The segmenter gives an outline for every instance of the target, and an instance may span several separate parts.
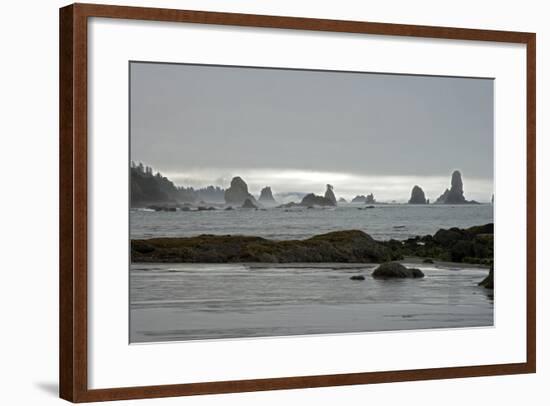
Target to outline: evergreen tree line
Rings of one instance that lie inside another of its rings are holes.
[[[208,186],[204,188],[196,189],[192,187],[179,187],[159,172],[154,173],[153,169],[148,166],[144,166],[141,162],[137,164],[132,161],[130,167],[131,207],[137,207],[149,204],[160,203],[191,203],[203,201],[216,202],[224,202],[224,189],[217,186]]]

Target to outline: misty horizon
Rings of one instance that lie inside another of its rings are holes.
[[[359,195],[366,195],[372,193],[378,201],[385,201],[408,202],[411,190],[416,185],[420,186],[430,200],[434,201],[445,189],[450,187],[450,173],[448,177],[438,176],[425,177],[413,176],[366,176],[351,174],[293,170],[274,170],[270,169],[252,170],[218,170],[179,172],[164,172],[158,168],[153,168],[154,173],[159,172],[174,183],[178,187],[199,189],[211,186],[227,189],[233,177],[239,176],[246,182],[250,193],[259,196],[261,189],[267,186],[271,188],[274,195],[302,194],[313,193],[321,195],[325,192],[326,184],[332,184],[338,198],[344,198],[348,201]],[[466,178],[462,172],[466,198],[482,202],[490,202],[492,194],[487,195],[483,192],[492,185],[481,179]],[[402,192],[405,188],[409,185],[407,194],[403,195]],[[225,176],[215,176],[221,173]]]
[[[270,186],[275,194],[294,192],[323,194],[327,183],[334,185],[336,195],[348,200],[357,195],[374,194],[378,201],[408,201],[413,185],[419,185],[432,201],[450,186],[451,172],[457,168],[462,173],[466,199],[489,202],[493,193],[493,79],[399,75],[368,73],[320,71],[241,67],[131,62],[130,67],[130,103],[131,159],[152,166],[180,187],[204,187],[210,185],[227,188],[232,177],[240,176],[247,182],[250,192],[257,195],[263,187]]]

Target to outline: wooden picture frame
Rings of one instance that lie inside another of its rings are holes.
[[[531,373],[536,371],[536,172],[535,150],[536,106],[535,34],[531,33],[346,21],[225,13],[85,4],[74,4],[60,9],[60,261],[60,359],[60,397],[73,402],[82,402],[271,390],[407,381]],[[87,65],[88,61],[88,21],[91,17],[204,24],[368,34],[476,41],[486,41],[525,44],[527,48],[526,58],[527,165],[525,172],[527,183],[527,269],[526,362],[522,363],[376,372],[260,379],[101,389],[88,389],[88,275],[87,270],[88,252],[87,243],[88,221],[88,149],[87,145],[88,105]]]

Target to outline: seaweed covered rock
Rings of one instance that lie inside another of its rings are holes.
[[[492,223],[476,226],[465,229],[454,228],[438,230],[434,235],[419,236],[402,241],[397,241],[393,240],[380,242],[392,250],[392,258],[406,257],[409,256],[435,259],[444,261],[448,261],[492,265],[494,253],[494,227]]]
[[[397,262],[387,262],[380,265],[373,271],[372,276],[374,278],[382,279],[395,278],[421,278],[425,276],[422,271],[415,268],[407,268],[403,265]]]
[[[207,235],[185,238],[157,238],[146,240],[131,240],[131,256],[133,262],[192,262],[215,263],[256,262],[279,263],[302,262],[378,263],[391,260],[390,250],[373,239],[367,234],[358,230],[330,232],[304,240],[292,240],[280,241],[270,240],[259,237]]]

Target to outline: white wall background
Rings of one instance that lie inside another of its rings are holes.
[[[0,112],[0,168],[1,172],[0,221],[0,313],[2,325],[0,336],[0,403],[11,405],[27,404],[36,405],[62,404],[57,395],[58,355],[58,233],[58,8],[68,3],[55,0],[30,0],[23,2],[3,2],[0,14]],[[131,1],[109,1],[113,4],[135,5],[356,20],[527,31],[537,32],[538,96],[538,268],[538,374],[532,375],[355,386],[347,387],[298,390],[137,401],[141,404],[177,405],[251,405],[312,404],[321,405],[398,404],[447,405],[484,404],[515,405],[519,404],[544,405],[550,397],[550,356],[544,341],[548,339],[549,319],[542,323],[550,305],[542,293],[550,290],[550,279],[545,277],[545,266],[550,260],[545,239],[550,222],[542,210],[549,200],[549,186],[542,183],[550,171],[550,160],[543,162],[543,156],[550,156],[550,144],[542,138],[547,126],[545,101],[550,95],[549,83],[543,77],[550,51],[547,2],[531,0],[517,1],[459,1],[415,0],[385,1],[347,0],[332,1],[280,0],[167,0],[155,1],[135,0]],[[122,406],[135,402],[117,402]]]

